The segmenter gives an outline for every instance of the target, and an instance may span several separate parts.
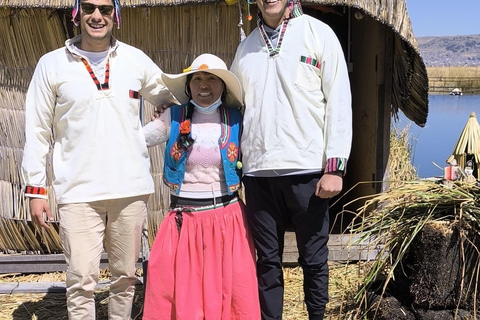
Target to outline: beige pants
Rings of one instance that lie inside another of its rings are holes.
[[[95,310],[94,291],[99,279],[99,265],[104,246],[108,255],[109,267],[112,276],[108,304],[110,320],[121,320],[130,319],[136,280],[136,271],[135,264],[139,257],[142,227],[147,214],[146,203],[148,195],[135,197],[91,202],[59,205],[60,223],[60,235],[67,265],[66,283],[67,307],[70,320],[95,320]]]

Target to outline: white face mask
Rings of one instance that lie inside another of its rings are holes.
[[[201,113],[208,114],[215,112],[216,112],[217,108],[222,104],[221,95],[216,101],[209,106],[207,107],[203,107],[197,104],[191,98],[190,102],[195,106],[195,109]]]

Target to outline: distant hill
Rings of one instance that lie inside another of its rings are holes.
[[[436,37],[418,37],[417,39],[421,55],[427,67],[450,66],[480,66],[480,34],[478,35],[452,36]]]

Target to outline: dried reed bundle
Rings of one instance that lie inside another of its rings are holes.
[[[412,151],[415,145],[413,140],[411,138],[409,133],[410,125],[400,130],[399,128],[393,127],[390,134],[390,146],[389,161],[388,165],[389,171],[390,188],[395,188],[397,184],[401,184],[405,181],[410,181],[418,179],[415,167],[411,164]]]
[[[41,9],[34,10],[32,9],[12,10],[0,5],[0,27],[3,32],[0,33],[0,43],[3,43],[8,50],[2,56],[2,68],[0,68],[0,82],[2,87],[16,88],[21,91],[27,88],[37,62],[40,57],[47,52],[62,46],[65,40],[65,35],[62,21],[58,16],[56,11]]]
[[[64,293],[17,293],[13,294],[0,295],[0,320],[21,319],[67,319],[67,315],[66,298]],[[37,282],[48,282],[52,283],[65,281],[65,272],[52,272],[54,273],[34,274],[11,274],[0,276],[0,282],[28,283]],[[108,292],[109,286],[107,286],[95,291],[95,302],[97,311],[96,319],[108,319]],[[143,290],[138,287],[135,293],[132,319],[141,319],[141,313],[143,309]],[[100,270],[99,281],[110,280],[111,276],[110,272],[108,268]],[[142,269],[136,269],[136,276],[141,277],[143,272]]]
[[[2,245],[2,250],[6,252],[40,253],[45,254],[50,254],[62,252],[62,249],[58,232],[58,228],[53,223],[51,228],[47,230],[34,225],[31,221],[0,218],[0,225],[6,233],[0,236]]]
[[[6,218],[13,218],[13,201],[12,188],[12,184],[6,181],[0,180],[0,201],[1,199],[0,208],[0,216]],[[0,148],[0,152],[2,151]]]
[[[355,301],[353,298],[366,274],[369,269],[369,263],[363,263],[341,264],[331,263],[329,267],[329,295],[330,301],[327,305],[325,315],[325,320],[332,320],[349,319],[349,318],[356,306]],[[301,267],[284,267],[284,289],[283,319],[289,320],[308,319],[308,313],[304,302],[303,281],[303,272]]]
[[[374,196],[360,208],[357,216],[350,229],[354,233],[358,233],[362,235],[359,242],[374,239],[373,241],[383,248],[356,296],[358,300],[365,299],[365,295],[370,285],[386,271],[386,277],[383,287],[383,291],[394,276],[395,268],[399,267],[411,243],[427,223],[436,222],[456,223],[460,228],[472,230],[480,235],[480,185],[458,182],[445,184],[432,181],[420,180],[422,181],[409,181],[384,193]],[[372,212],[368,209],[372,207],[376,207]]]
[[[3,232],[0,232],[0,244],[2,245],[1,250],[7,252],[8,254],[10,250],[11,252],[11,248],[15,248],[17,250],[21,250],[22,246],[15,243],[14,238],[15,240],[15,236],[18,232],[19,231],[16,229],[12,229],[12,221],[13,220],[9,219],[0,218],[0,227]]]
[[[56,11],[42,9],[38,10],[27,9],[21,10],[10,10],[1,6],[0,11],[0,28],[5,31],[0,34],[0,42],[5,44],[6,54],[2,54],[2,66],[0,72],[0,131],[6,133],[0,136],[0,195],[2,199],[0,215],[0,227],[1,233],[0,250],[5,251],[37,252],[48,253],[58,252],[59,244],[58,234],[52,230],[36,230],[29,220],[28,203],[25,202],[20,179],[20,167],[25,139],[24,134],[24,113],[25,93],[37,62],[42,55],[63,45],[65,38],[63,23]],[[54,203],[53,190],[49,190],[52,212],[56,212],[56,204]],[[47,179],[51,182],[51,165],[47,169]]]
[[[24,88],[8,87],[4,87],[0,86],[0,109],[7,109],[20,111],[24,111],[24,105],[25,101],[26,93]]]
[[[428,78],[425,65],[415,49],[402,39],[399,35],[395,35],[394,58],[394,62],[393,66],[394,70],[392,105],[394,116],[398,118],[398,109],[401,109],[407,117],[423,128],[427,120],[428,110]]]
[[[20,176],[20,172],[21,158],[23,154],[23,150],[19,148],[15,148],[4,146],[0,146],[0,180],[8,181],[13,184],[19,186],[21,183]]]
[[[1,234],[3,241],[6,245],[6,247],[1,249],[8,251],[13,251],[13,252],[17,251],[24,252],[28,251],[31,247],[30,243],[28,243],[28,239],[26,239],[22,233],[21,226],[16,223],[16,220],[0,218],[0,224],[2,227],[3,232]],[[34,246],[38,243],[36,239],[34,239]]]
[[[24,121],[25,115],[24,111],[7,108],[0,108],[0,116],[2,120],[0,127],[5,134],[0,141],[2,146],[8,146],[18,148],[23,148],[24,139],[24,131],[25,125]]]

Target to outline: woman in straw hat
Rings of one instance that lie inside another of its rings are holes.
[[[241,164],[238,160],[242,117],[240,110],[242,106],[242,93],[239,81],[227,68],[223,60],[211,54],[202,54],[195,59],[190,67],[178,75],[162,74],[162,80],[182,105],[172,107],[144,127],[148,147],[166,141],[164,181],[171,191],[171,209],[161,224],[153,245],[149,260],[143,319],[174,319],[183,320],[210,319],[214,320],[225,319],[260,319],[258,295],[253,244],[243,212],[243,205],[238,196],[240,186]]]

